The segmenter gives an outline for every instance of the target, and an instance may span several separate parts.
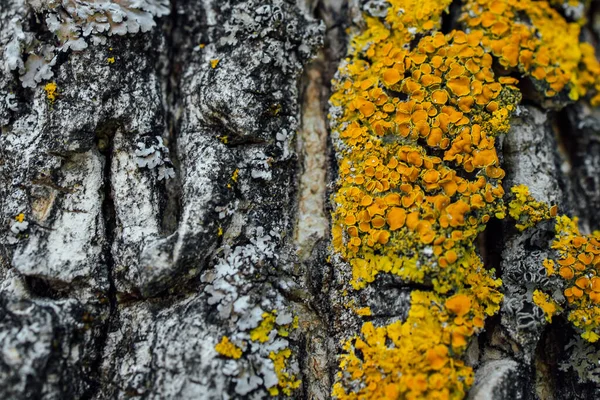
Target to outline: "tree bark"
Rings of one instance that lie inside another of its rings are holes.
[[[116,398],[165,399],[263,398],[273,396],[313,399],[329,399],[338,369],[341,341],[358,334],[365,319],[346,306],[350,302],[370,307],[375,325],[407,318],[412,287],[384,273],[367,289],[356,291],[349,286],[350,269],[330,248],[331,199],[337,179],[336,155],[329,134],[330,83],[347,52],[347,28],[361,25],[365,1],[158,0],[113,2],[131,24],[118,24],[117,12],[104,11],[111,22],[107,28],[102,19],[74,18],[67,6],[31,0],[0,0],[0,42],[4,51],[0,89],[0,396],[7,399]],[[599,346],[571,340],[577,336],[563,316],[548,325],[531,301],[532,291],[547,278],[540,266],[549,255],[555,226],[550,220],[522,233],[509,221],[493,220],[480,238],[479,248],[486,266],[494,267],[503,281],[504,301],[499,315],[486,321],[485,331],[471,342],[466,358],[477,376],[468,396],[474,399],[545,398],[594,398],[600,396]],[[550,109],[527,99],[511,120],[511,130],[498,145],[506,175],[504,189],[526,183],[536,200],[560,205],[562,213],[579,216],[584,233],[600,227],[600,111],[581,102]],[[65,27],[93,33],[67,34],[52,27],[54,17]],[[598,27],[590,23],[583,29],[589,40],[596,44]],[[599,20],[596,2],[589,9],[589,21]],[[560,366],[575,359],[573,369]]]

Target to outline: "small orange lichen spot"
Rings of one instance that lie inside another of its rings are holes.
[[[22,223],[24,221],[25,215],[24,213],[21,213],[16,216],[15,217],[15,221],[20,222],[18,223]]]
[[[448,352],[448,348],[443,345],[438,345],[429,349],[426,354],[427,361],[428,361],[432,369],[436,370],[440,370],[449,361]]]
[[[54,102],[55,101],[58,94],[57,91],[57,86],[55,82],[50,82],[45,85],[44,89],[46,93],[47,98],[50,102]]]
[[[401,78],[401,76],[397,69],[391,68],[385,70],[383,74],[383,78],[385,83],[390,86],[396,84]]]
[[[210,63],[211,68],[215,69],[219,63],[220,61],[220,59],[212,59],[211,58]]]
[[[371,309],[368,307],[363,307],[355,310],[356,314],[360,316],[371,316],[372,314]]]
[[[107,63],[112,64],[116,63],[115,62],[115,57],[110,57],[108,58],[107,59]]]
[[[443,105],[447,103],[448,99],[448,93],[444,90],[435,90],[432,94],[432,99],[435,104],[438,104]]]
[[[226,357],[235,359],[239,359],[242,355],[242,349],[238,347],[230,341],[227,336],[223,336],[221,341],[215,346],[215,350],[220,354]]]
[[[239,169],[235,169],[233,173],[231,178],[233,182],[237,182],[238,180],[239,173]]]
[[[201,49],[205,48],[206,44],[202,43],[197,46]]]
[[[452,297],[445,302],[445,307],[457,315],[461,317],[468,313],[471,307],[471,299],[467,296],[463,294],[459,294]]]
[[[461,77],[452,79],[447,82],[447,85],[453,93],[457,96],[464,96],[470,93],[470,80],[466,77]]]

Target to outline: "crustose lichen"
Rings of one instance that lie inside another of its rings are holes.
[[[169,14],[170,10],[169,0],[122,0],[118,1],[100,0],[27,0],[30,7],[37,13],[42,15],[48,29],[57,38],[57,43],[50,44],[40,43],[32,34],[23,31],[22,23],[16,19],[10,22],[13,29],[13,36],[4,50],[4,58],[7,71],[18,70],[23,87],[34,87],[40,82],[53,76],[52,67],[56,62],[58,53],[70,50],[79,51],[87,48],[89,44],[106,44],[107,36],[131,34],[150,31],[156,24],[155,19]]]

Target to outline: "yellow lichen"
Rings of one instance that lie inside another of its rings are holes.
[[[557,212],[557,207],[555,206],[550,207],[546,203],[537,201],[530,195],[528,186],[523,185],[519,185],[510,189],[514,197],[509,203],[508,208],[510,216],[517,222],[515,226],[521,231],[534,226],[540,222],[556,216]]]
[[[271,396],[276,396],[280,394],[280,390],[285,396],[290,396],[293,390],[298,388],[302,382],[294,376],[286,371],[287,365],[287,361],[292,354],[290,349],[286,348],[277,352],[271,352],[269,357],[273,362],[278,379],[278,384],[268,389]]]
[[[355,310],[356,314],[360,316],[371,316],[372,314],[370,307],[363,307]]]
[[[220,59],[211,59],[210,61],[210,65],[212,69],[216,68],[220,61]]]
[[[58,94],[57,91],[57,86],[55,82],[50,82],[45,85],[44,90],[45,90],[47,99],[52,103],[55,101]]]
[[[593,105],[600,104],[600,65],[594,55],[593,46],[579,41],[581,23],[568,23],[547,1],[529,0],[470,0],[465,3],[461,20],[472,32],[477,32],[482,35],[481,42],[482,47],[496,57],[501,65],[506,68],[516,68],[522,73],[533,78],[546,97],[552,97],[564,91],[574,101],[590,92],[592,96],[591,101]]]
[[[257,341],[263,343],[269,340],[269,335],[275,326],[276,312],[266,312],[262,314],[262,320],[258,327],[254,328],[250,333],[250,337],[252,341]]]
[[[16,216],[15,217],[15,221],[20,222],[18,223],[22,223],[23,222],[25,218],[25,214],[23,213],[21,213]]]
[[[230,341],[227,336],[223,336],[222,340],[215,346],[215,350],[220,354],[226,357],[235,359],[239,359],[242,355],[242,349],[238,347]]]
[[[293,390],[298,388],[301,384],[301,380],[296,377],[290,369],[289,360],[292,355],[292,350],[286,347],[280,350],[270,352],[269,357],[273,362],[274,371],[279,381],[274,385],[266,388],[270,395],[275,396],[282,394],[286,396],[290,396]],[[261,343],[266,343],[270,340],[277,340],[281,342],[290,335],[291,332],[298,327],[298,318],[296,315],[288,324],[281,324],[277,323],[277,310],[262,313],[262,319],[258,326],[250,331],[249,335],[251,341]],[[243,355],[244,351],[229,340],[228,336],[223,336],[222,341],[215,346],[215,350],[220,354],[229,358],[240,359]]]
[[[556,273],[553,260],[545,260],[544,265],[548,274],[552,276],[557,274],[564,280],[565,286],[564,294],[566,301],[564,307],[568,313],[568,320],[580,331],[583,338],[591,342],[597,341],[600,337],[600,231],[596,231],[589,235],[581,234],[577,225],[577,218],[572,219],[566,216],[558,216],[556,224],[556,238],[551,246],[559,254],[556,263],[559,267]]]
[[[107,59],[107,63],[112,64],[116,63],[115,62],[115,57],[110,57],[108,58]]]
[[[534,290],[532,298],[533,302],[544,311],[545,318],[548,322],[552,322],[552,317],[557,314],[560,310],[560,306],[548,295],[539,290]]]
[[[509,131],[511,116],[521,98],[517,78],[496,75],[515,72],[532,79],[540,95],[550,98],[562,93],[574,99],[589,95],[592,103],[599,102],[600,67],[591,46],[579,42],[579,24],[569,23],[545,1],[521,0],[466,0],[461,19],[466,31],[438,32],[442,15],[451,1],[390,0],[386,18],[365,17],[365,29],[352,37],[349,55],[339,71],[330,103],[338,110],[332,125],[338,156],[339,178],[334,200],[332,246],[352,268],[350,284],[357,291],[374,281],[379,273],[394,274],[410,282],[432,284],[432,292],[412,291],[410,312],[406,321],[378,327],[366,321],[360,334],[345,341],[333,394],[339,399],[374,398],[462,398],[472,381],[472,371],[461,359],[470,338],[483,328],[484,319],[498,311],[502,297],[498,290],[501,282],[483,267],[474,242],[491,218],[504,218],[502,171],[495,145],[495,137]],[[509,210],[520,230],[556,215],[556,209],[534,200],[525,186],[517,186]],[[540,290],[534,299],[549,318],[560,308]],[[579,295],[579,285],[591,288],[592,278],[587,282],[580,279],[570,294]],[[548,272],[554,271],[552,262],[544,263]]]

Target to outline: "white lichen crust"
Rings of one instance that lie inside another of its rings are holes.
[[[0,44],[4,44],[3,59],[3,70],[8,74],[15,70],[19,73],[22,86],[26,88],[33,88],[42,82],[50,80],[54,75],[54,68],[61,52],[82,51],[90,44],[98,45],[107,43],[107,38],[113,35],[122,35],[148,32],[157,25],[156,19],[168,15],[170,11],[169,0],[19,0],[14,2],[14,7],[20,10],[19,14],[9,19],[6,37],[0,39]],[[31,12],[35,17],[43,20],[48,31],[54,35],[55,40],[46,43],[37,36],[23,28],[23,22]]]
[[[300,385],[299,345],[301,332],[294,331],[302,308],[291,299],[303,282],[296,274],[294,232],[298,172],[295,139],[300,119],[298,80],[322,38],[322,27],[289,2],[227,1],[177,2],[177,12],[159,29],[152,29],[173,7],[168,1],[35,1],[13,0],[1,14],[0,30],[5,74],[0,75],[0,306],[22,302],[24,309],[16,318],[3,320],[0,348],[7,342],[8,352],[0,357],[0,393],[6,398],[255,398],[290,393]],[[235,359],[215,350],[224,336],[240,347],[242,354]],[[19,361],[10,349],[34,347],[36,341],[42,344],[57,342],[55,347],[38,352],[21,351]],[[35,314],[39,308],[55,310],[49,316]],[[38,333],[18,338],[18,330]],[[74,358],[64,362],[55,352]]]

